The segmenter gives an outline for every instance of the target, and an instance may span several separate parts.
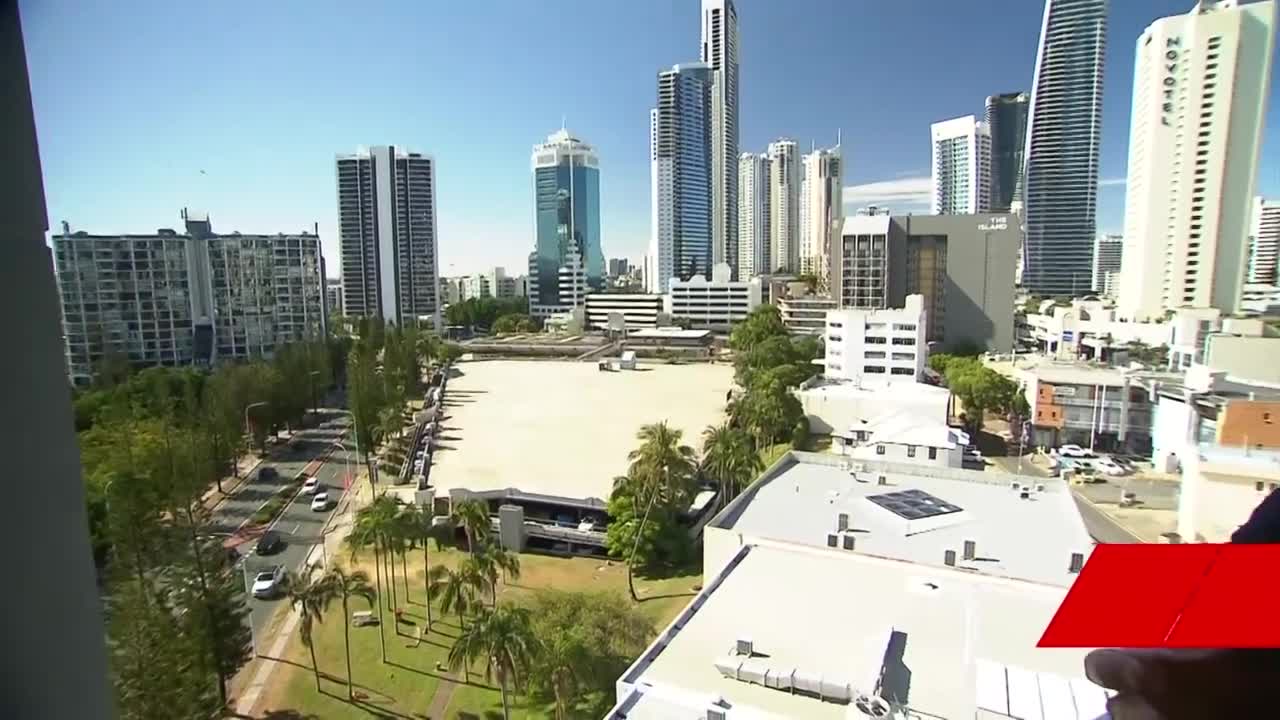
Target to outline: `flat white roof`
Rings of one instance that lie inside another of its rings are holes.
[[[1093,367],[1088,365],[1071,363],[1043,362],[1025,371],[1042,382],[1064,384],[1119,386],[1124,384],[1124,374],[1121,370],[1113,368]]]
[[[632,338],[665,338],[696,339],[705,338],[711,334],[711,330],[699,329],[686,329],[675,327],[661,327],[659,328],[645,328],[629,331],[628,336]]]
[[[711,524],[749,538],[763,538],[820,547],[827,546],[829,533],[837,531],[839,514],[845,513],[858,552],[910,561],[926,566],[944,566],[945,550],[955,550],[959,566],[975,572],[1024,579],[1068,588],[1077,576],[1069,571],[1072,552],[1089,556],[1093,545],[1069,491],[1062,480],[899,463],[888,463],[808,453],[792,454],[799,462],[784,459],[773,477],[769,472]],[[1043,483],[1046,489],[1025,499],[1009,483]],[[976,560],[965,561],[962,553],[965,540],[976,541]],[[845,463],[865,469],[855,474],[842,468]],[[921,498],[917,493],[894,495],[906,491],[920,491],[933,499]],[[887,484],[878,484],[882,474]]]
[[[890,215],[856,215],[846,217],[842,224],[842,236],[866,234],[887,234],[891,219]]]
[[[643,424],[665,421],[683,432],[683,443],[699,447],[704,428],[722,421],[727,392],[733,383],[733,367],[721,364],[695,363],[676,365],[640,363],[638,371],[600,372],[596,362],[525,360],[487,360],[454,364],[458,375],[449,379],[444,400],[445,414],[429,480],[440,496],[458,488],[479,492],[512,488],[525,492],[574,499],[607,499],[615,476],[625,473],[628,453],[637,446],[636,433]]]
[[[1105,712],[1105,691],[1083,679],[1084,649],[1038,649],[1037,641],[1065,595],[1066,589],[838,551],[758,545],[747,547],[737,565],[731,564],[718,585],[711,584],[622,680],[639,690],[610,717],[644,720],[702,716],[717,698],[729,718],[805,718],[839,720],[864,717],[855,706],[793,693],[725,675],[714,664],[731,656],[739,638],[752,640],[752,663],[788,675],[793,672],[849,684],[857,691],[877,694],[925,717],[948,718],[1000,717],[1093,719]],[[980,709],[1001,715],[978,715]]]

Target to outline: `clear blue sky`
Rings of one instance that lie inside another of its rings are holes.
[[[319,222],[332,275],[338,266],[333,155],[362,145],[396,144],[437,157],[441,273],[460,274],[499,264],[520,272],[532,243],[530,148],[567,119],[570,129],[598,147],[602,164],[602,236],[606,256],[640,257],[648,238],[648,110],[655,100],[655,72],[674,63],[698,59],[698,0],[594,0],[353,3],[349,0],[223,2],[24,0],[22,8],[51,223],[97,232],[141,232],[178,225],[181,206],[210,211],[216,230],[254,232],[298,231]],[[1037,0],[787,0],[741,0],[741,147],[758,151],[778,135],[830,144],[842,128],[849,208],[879,200],[902,212],[927,209],[930,122],[971,113],[981,115],[986,94],[1029,89],[1043,4]],[[1193,0],[1112,0],[1106,68],[1099,229],[1120,231],[1134,41],[1155,17],[1186,12]],[[1280,196],[1280,111],[1270,107],[1258,191]]]

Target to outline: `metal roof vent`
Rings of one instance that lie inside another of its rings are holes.
[[[855,549],[856,543],[856,539],[854,535],[850,534],[844,534],[842,537],[842,546],[844,550],[851,551]]]
[[[839,536],[836,532],[832,532],[827,534],[827,546],[833,548],[838,547],[839,541]]]
[[[877,478],[877,485],[884,486],[888,484],[886,475],[880,473]]]
[[[970,539],[964,540],[963,547],[963,559],[968,561],[976,559],[976,541]]]
[[[707,708],[706,715],[706,720],[727,720],[727,710],[718,706],[712,705]]]
[[[1018,481],[1013,481],[1010,485],[1011,489],[1016,492],[1021,489],[1021,485]]]
[[[837,531],[846,531],[849,527],[849,513],[839,513],[837,517]]]
[[[1076,574],[1082,571],[1084,561],[1084,557],[1083,553],[1077,553],[1079,552],[1071,554],[1069,569],[1069,573]]]
[[[1024,500],[1030,499],[1030,491],[1025,489],[1020,492],[1020,498]]]
[[[944,551],[944,564],[947,566],[954,567],[956,564],[956,552],[949,549]]]
[[[735,648],[736,655],[749,656],[753,655],[753,640],[747,637],[740,637],[736,639]]]
[[[1036,483],[1035,488],[1036,492],[1044,492],[1046,487],[1045,484],[1041,483]]]
[[[885,718],[889,716],[892,710],[890,704],[885,700],[878,696],[871,696],[861,695],[854,702],[855,706],[860,712],[869,717],[876,718]]]

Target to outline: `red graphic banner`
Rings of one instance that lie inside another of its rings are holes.
[[[1181,544],[1177,545],[1128,544],[1104,544],[1097,546],[1037,644],[1041,647],[1215,648],[1280,647],[1280,545]]]

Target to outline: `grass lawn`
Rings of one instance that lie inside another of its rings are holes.
[[[458,631],[456,616],[443,617],[434,609],[435,622],[421,644],[413,648],[413,638],[395,635],[391,613],[385,614],[388,664],[381,664],[377,627],[351,627],[352,666],[358,699],[354,704],[347,700],[341,607],[336,602],[315,632],[317,656],[322,673],[322,692],[317,694],[308,651],[298,638],[296,629],[285,654],[287,664],[278,665],[256,714],[260,717],[301,720],[307,718],[426,717],[442,677],[452,678],[454,674],[436,670],[436,664],[446,662],[448,650]],[[627,594],[625,563],[588,558],[566,558],[521,554],[522,574],[517,584],[499,585],[499,600],[514,601],[545,588]],[[692,597],[702,577],[697,569],[666,577],[635,579],[642,611],[653,620],[656,629],[661,630]],[[442,717],[482,718],[502,711],[497,687],[484,681],[482,667],[474,667],[471,685],[458,684]],[[413,626],[401,626],[406,635],[414,635],[425,622],[422,555],[416,552],[408,557],[410,575],[408,604],[403,598],[404,586],[397,581],[400,604]],[[554,714],[550,705],[525,708],[526,699],[512,696],[513,718],[548,718]],[[448,548],[431,554],[432,564],[454,565],[463,554]],[[372,575],[372,560],[362,556],[360,566]],[[351,611],[368,609],[363,600],[352,600]]]
[[[791,449],[791,444],[788,442],[776,444],[762,448],[759,452],[760,457],[765,467],[769,467]]]

